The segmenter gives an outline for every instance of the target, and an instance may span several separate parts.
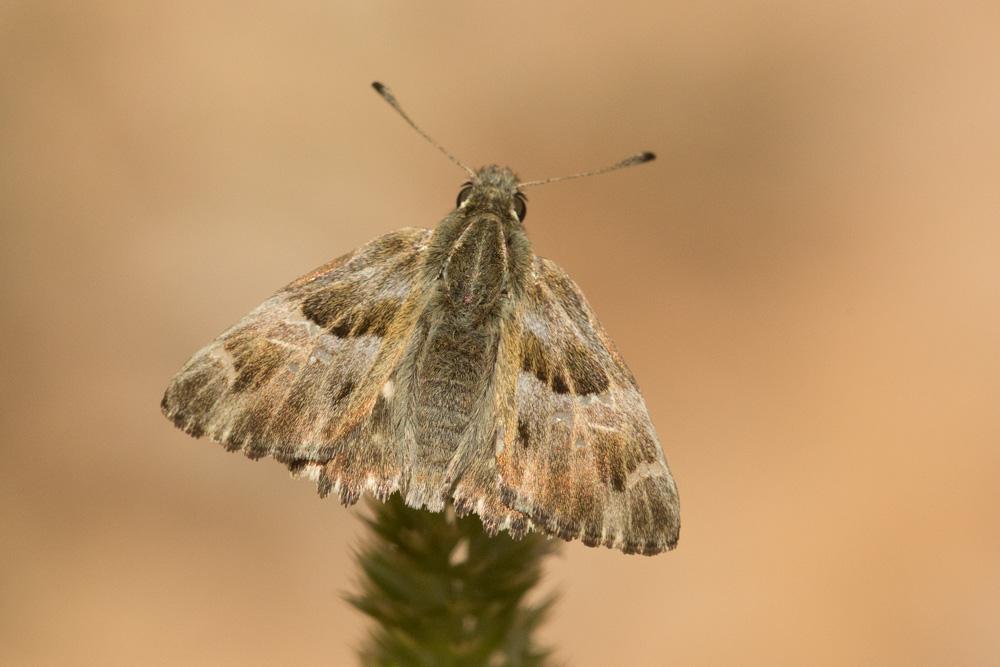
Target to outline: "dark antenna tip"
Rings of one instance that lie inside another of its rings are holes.
[[[373,81],[371,85],[374,90],[415,130],[426,140],[434,146],[453,162],[467,172],[470,176],[474,176],[475,172],[461,162],[433,139],[416,124],[403,109],[392,93],[389,88],[379,81]]]
[[[656,156],[653,152],[647,151],[634,154],[610,166],[567,176],[539,180],[519,183],[519,187],[530,187],[560,181],[573,179],[606,173],[612,171],[627,167],[638,165],[654,160]]]

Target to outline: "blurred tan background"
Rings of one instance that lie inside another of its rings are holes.
[[[642,168],[533,190],[526,223],[538,253],[562,263],[584,289],[640,381],[681,491],[684,525],[678,551],[650,559],[569,544],[551,565],[549,583],[564,594],[544,636],[568,665],[980,665],[1000,663],[1000,264],[1000,5],[993,3],[853,2],[560,3],[96,2],[34,1],[0,3],[0,255],[3,351],[0,489],[0,663],[7,665],[349,665],[366,623],[338,597],[355,581],[351,553],[361,534],[359,518],[269,462],[253,463],[175,430],[159,413],[160,392],[189,355],[290,279],[380,234],[405,226],[433,226],[449,209],[464,175],[414,134],[367,86],[375,78],[388,82],[413,116],[465,162],[509,164],[529,179],[603,165],[640,149],[656,150],[661,159]]]

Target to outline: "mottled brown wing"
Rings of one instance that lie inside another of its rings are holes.
[[[679,531],[679,505],[677,491],[637,384],[579,290],[565,272],[548,259],[535,258],[534,281],[526,293],[519,320],[502,332],[501,349],[520,361],[520,368],[510,370],[508,384],[509,405],[503,407],[497,446],[497,464],[502,502],[529,517],[541,529],[568,540],[579,538],[588,546],[605,545],[630,553],[655,554],[675,547]]]
[[[381,498],[398,489],[402,466],[401,453],[392,446],[391,426],[380,390],[395,367],[414,324],[421,297],[419,276],[431,231],[420,229],[404,229],[382,237],[302,277],[285,287],[199,352],[175,375],[162,400],[162,410],[179,428],[196,437],[204,435],[252,458],[271,456],[288,465],[291,471],[317,479],[321,495],[333,490],[348,505],[366,490]]]

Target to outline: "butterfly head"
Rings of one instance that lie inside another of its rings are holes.
[[[509,168],[495,165],[488,165],[474,172],[472,179],[463,184],[458,194],[456,205],[458,209],[491,211],[501,216],[510,215],[519,222],[523,223],[526,213],[526,197],[520,192],[518,179]]]

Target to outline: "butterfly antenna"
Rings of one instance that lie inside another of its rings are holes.
[[[475,172],[460,161],[440,144],[431,137],[412,120],[402,108],[388,87],[378,81],[374,81],[371,85],[379,95],[391,106],[395,109],[408,124],[430,143],[440,151],[454,163],[463,169],[471,176],[475,176]]]
[[[601,174],[627,167],[642,164],[654,160],[656,156],[653,152],[645,151],[645,152],[634,154],[610,166],[566,176],[556,177],[540,180],[519,183],[517,187],[522,188],[532,186],[542,185],[554,182],[574,179]]]

